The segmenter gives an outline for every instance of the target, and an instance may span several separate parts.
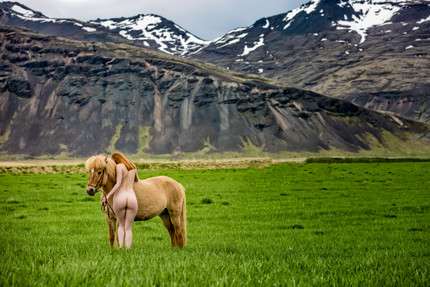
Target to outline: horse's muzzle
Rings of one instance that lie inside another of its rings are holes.
[[[95,188],[91,187],[87,187],[86,190],[87,194],[91,196],[94,196],[96,193],[97,192]]]

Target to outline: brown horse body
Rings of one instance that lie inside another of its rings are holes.
[[[159,215],[164,225],[168,231],[171,238],[172,246],[183,247],[186,245],[186,204],[185,191],[182,185],[173,179],[165,176],[158,176],[139,181],[134,183],[134,190],[138,203],[138,210],[134,221],[147,220]],[[103,190],[101,197],[109,193],[115,184],[115,170],[116,164],[110,157],[94,156],[87,160],[85,165],[90,177],[86,190],[89,195],[94,196],[100,186]],[[116,228],[116,218],[112,215],[113,211],[110,211],[110,217],[107,211],[105,216],[109,229],[109,242],[111,247],[114,247]],[[113,206],[114,195],[108,199],[109,206]]]

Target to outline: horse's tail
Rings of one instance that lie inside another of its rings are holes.
[[[184,193],[183,202],[182,200],[182,205],[181,218],[180,216],[181,223],[183,230],[182,238],[183,238],[181,246],[182,247],[186,246],[187,240],[187,228],[186,209],[186,201],[185,190],[182,186],[182,189]]]

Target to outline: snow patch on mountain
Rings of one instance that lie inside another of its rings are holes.
[[[156,27],[156,24],[161,23],[161,19],[152,15],[140,15],[138,19],[133,20],[129,19],[125,19],[121,21],[116,21],[109,19],[107,20],[93,21],[90,23],[100,24],[103,26],[112,30],[119,30],[121,35],[129,40],[133,40],[149,38],[153,39],[153,35],[149,32]],[[133,37],[129,31],[136,31],[144,33],[142,37]]]
[[[16,2],[10,9],[10,10],[13,15],[26,21],[30,21],[44,23],[50,22],[51,23],[57,23],[59,24],[64,23],[68,23],[73,24],[88,32],[94,32],[98,30],[93,27],[86,26],[81,22],[70,19],[63,19],[49,18],[38,12],[36,13],[32,10]]]
[[[339,2],[332,4],[349,11],[354,11],[354,14],[347,13],[343,16],[343,20],[334,20],[332,24],[336,29],[341,30],[355,31],[357,33],[361,36],[360,44],[366,40],[368,28],[375,26],[387,24],[388,21],[406,5],[423,2],[420,0],[339,0]],[[301,17],[302,13],[309,15],[312,13],[318,12],[321,17],[324,17],[326,14],[323,8],[327,3],[329,1],[319,0],[314,0],[286,13],[283,19],[284,24],[282,30],[286,30],[291,27],[297,17]]]
[[[294,17],[300,13],[300,12],[304,12],[308,14],[309,14],[314,11],[317,7],[321,0],[317,0],[313,1],[303,5],[300,7],[293,10],[292,10],[286,14],[283,20],[283,22],[288,22],[284,27],[283,29],[286,30],[291,24],[294,20]]]
[[[35,14],[32,10],[26,9],[24,7],[14,4],[16,5],[12,6],[11,10],[17,13],[22,15],[23,16],[28,18],[30,17],[34,17],[35,15]]]
[[[421,24],[425,22],[430,21],[430,15],[429,17],[422,19],[416,22],[417,24]]]
[[[253,46],[249,47],[246,45],[244,46],[244,50],[242,54],[238,56],[240,56],[242,57],[247,55],[258,48],[262,46],[264,46],[264,34],[261,34],[258,42],[254,42],[253,44],[254,44]]]
[[[140,41],[147,46],[154,46],[149,43],[156,43],[157,49],[170,54],[182,56],[205,46],[209,42],[198,38],[193,35],[172,22],[157,15],[150,14],[146,15],[142,14],[135,17],[129,18],[110,19],[90,21],[90,23],[99,24],[105,27],[118,32],[122,36],[133,41]]]
[[[401,9],[401,5],[394,5],[395,3],[400,4],[406,1],[391,0],[391,2],[379,0],[373,0],[361,1],[354,0],[356,1],[343,1],[337,5],[343,8],[347,6],[351,6],[354,10],[360,16],[352,15],[352,19],[345,19],[345,21],[337,21],[337,29],[340,30],[345,29],[357,32],[361,37],[360,44],[366,40],[367,35],[367,31],[370,27],[378,25],[382,25],[388,21]]]
[[[216,39],[211,42],[212,43],[216,45],[220,45],[217,48],[217,49],[225,47],[239,42],[249,34],[247,33],[241,33],[245,30],[249,28],[238,28],[229,32],[229,33],[222,37]]]
[[[82,29],[86,31],[92,33],[90,32],[95,32],[98,30],[96,28],[88,27],[82,27]]]

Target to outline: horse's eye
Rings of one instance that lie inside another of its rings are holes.
[[[103,172],[99,171],[98,174],[99,175]]]

